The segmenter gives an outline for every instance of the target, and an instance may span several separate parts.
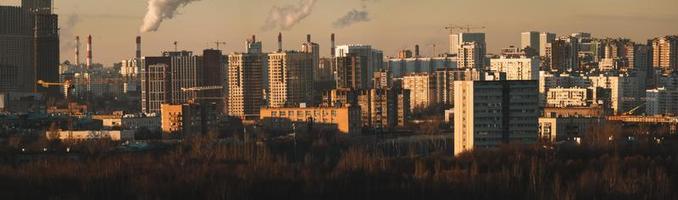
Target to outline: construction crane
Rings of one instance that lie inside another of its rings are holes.
[[[479,26],[463,25],[450,25],[444,28],[448,30],[449,30],[451,34],[455,34],[455,30],[458,30],[467,33],[471,32],[471,30],[478,29],[484,29],[487,27],[483,26]]]
[[[640,108],[646,104],[646,102],[644,102],[637,106],[622,114],[625,115],[634,115],[635,112]]]
[[[216,49],[219,50],[220,50],[220,45],[226,45],[226,42],[217,41],[215,42],[216,46]]]
[[[223,89],[223,86],[197,86],[199,87],[181,88],[182,93],[183,92],[198,92],[214,90],[219,90]],[[196,101],[194,100],[220,100],[224,98],[222,97],[196,97],[199,95],[195,94],[194,93],[194,98],[193,98],[189,101],[194,102]]]
[[[223,89],[223,86],[199,86],[199,87],[181,88],[181,89],[183,92],[198,91],[217,90]]]
[[[69,91],[73,86],[70,80],[67,80],[63,82],[58,83],[52,82],[47,82],[42,80],[38,80],[37,83],[39,85],[46,88],[57,86],[63,86],[65,89],[65,96],[68,101],[69,94]]]

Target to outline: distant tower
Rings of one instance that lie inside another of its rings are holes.
[[[280,32],[278,36],[278,52],[282,52],[282,33]]]
[[[80,66],[81,62],[80,64],[80,40],[79,36],[76,36],[75,43],[75,64],[76,66]]]
[[[137,36],[136,39],[136,58],[139,59],[141,58],[141,36]]]
[[[421,57],[420,56],[420,50],[419,45],[415,45],[415,58]]]
[[[333,32],[331,35],[331,57],[335,57],[336,56],[335,35]]]
[[[88,37],[87,49],[86,66],[87,68],[91,68],[93,60],[92,62],[92,37],[90,34]]]

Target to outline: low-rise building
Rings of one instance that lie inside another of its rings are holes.
[[[262,108],[260,112],[260,121],[265,128],[280,131],[291,131],[314,130],[335,130],[344,135],[360,135],[362,126],[361,125],[360,109],[356,106],[346,105],[339,107],[305,107],[283,108]]]
[[[217,113],[216,104],[208,104],[204,105],[198,104],[183,104],[179,105],[167,104],[161,104],[161,128],[164,133],[169,134],[191,134],[200,133],[205,134],[216,127],[217,121]]]
[[[105,130],[97,131],[93,130],[75,131],[61,130],[59,131],[46,131],[46,138],[49,140],[66,140],[73,141],[94,140],[109,139],[113,141],[128,141],[134,139],[134,131],[129,131],[111,130],[113,131]]]
[[[592,127],[597,126],[603,123],[604,119],[599,117],[570,116],[564,116],[566,117],[551,115],[548,114],[544,117],[539,117],[539,135],[542,140],[548,142],[571,141],[581,140],[585,135],[586,133],[590,132]]]

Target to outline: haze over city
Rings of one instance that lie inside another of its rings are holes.
[[[678,79],[678,1],[674,0],[550,0],[69,0],[0,0],[0,198],[5,199],[494,199],[629,199],[678,199]]]
[[[179,41],[179,49],[198,50],[209,47],[216,48],[214,41],[222,41],[228,44],[221,49],[226,52],[241,51],[246,37],[252,34],[258,35],[266,51],[274,51],[277,32],[282,31],[285,35],[285,49],[296,49],[304,40],[306,34],[313,34],[314,40],[325,50],[329,44],[329,34],[333,32],[337,34],[338,43],[368,43],[383,50],[388,55],[396,54],[399,49],[412,48],[416,44],[422,45],[422,53],[428,55],[432,53],[431,43],[444,48],[448,42],[446,24],[466,24],[486,26],[488,52],[497,53],[500,48],[510,45],[519,45],[518,33],[531,30],[564,33],[587,31],[598,37],[626,37],[640,43],[650,38],[677,32],[678,28],[675,24],[678,19],[678,0],[571,0],[565,1],[499,0],[318,0],[312,7],[312,13],[288,30],[272,29],[267,31],[262,29],[270,11],[274,6],[297,5],[302,0],[200,0],[178,9],[179,14],[173,19],[164,21],[157,32],[140,34],[145,38],[143,55],[151,55],[173,48],[172,41]],[[109,66],[122,58],[132,56],[134,47],[133,38],[138,35],[147,7],[145,0],[117,0],[113,1],[95,0],[60,0],[55,2],[55,12],[60,15],[62,50],[61,60],[72,60],[73,56],[70,46],[75,35],[85,37],[90,34],[94,36],[98,62]],[[332,24],[352,10],[367,11],[369,20],[341,28],[336,27]],[[17,0],[1,0],[16,4]]]

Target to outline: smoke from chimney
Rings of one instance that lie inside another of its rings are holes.
[[[146,32],[157,31],[161,23],[166,19],[172,19],[177,13],[178,7],[184,7],[191,3],[200,0],[147,0],[147,11],[145,16],[143,20],[143,23],[140,29],[141,32]]]
[[[296,5],[274,6],[270,11],[266,21],[262,29],[265,30],[272,30],[278,27],[283,30],[288,30],[305,18],[311,14],[313,6],[318,0],[300,0],[298,4]]]
[[[76,66],[80,66],[81,62],[80,64],[80,40],[79,36],[76,36],[75,43],[75,62]]]
[[[335,35],[333,32],[331,35],[331,57],[336,57],[335,42]]]
[[[87,49],[86,66],[87,68],[91,68],[93,60],[92,37],[90,34],[88,37]]]
[[[352,25],[356,23],[365,22],[367,22],[371,20],[369,16],[369,13],[365,10],[360,10],[362,11],[356,10],[354,9],[345,14],[344,16],[336,20],[332,25],[336,28],[344,28]]]

